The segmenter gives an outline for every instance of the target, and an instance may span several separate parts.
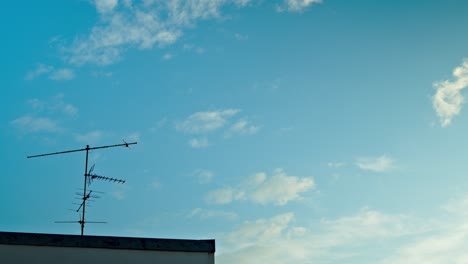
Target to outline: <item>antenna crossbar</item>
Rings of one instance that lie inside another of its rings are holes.
[[[100,149],[115,147],[123,146],[124,147],[129,147],[130,145],[134,145],[138,143],[136,142],[130,142],[132,143],[128,143],[109,145],[105,146],[91,147],[87,146],[86,148],[71,150],[56,152],[41,154],[29,156],[26,157],[28,158],[32,158],[48,156],[52,155],[63,154],[71,153],[76,152],[93,150]]]
[[[104,146],[90,147],[87,144],[85,148],[78,149],[47,153],[35,155],[27,156],[27,158],[34,158],[55,155],[71,153],[85,151],[86,155],[84,176],[84,187],[83,191],[82,198],[79,198],[83,201],[79,204],[79,208],[75,211],[79,212],[81,209],[81,216],[79,221],[58,221],[55,223],[79,223],[81,226],[81,235],[84,236],[84,229],[85,223],[107,223],[105,222],[91,222],[85,221],[86,202],[87,202],[89,198],[101,198],[96,195],[92,195],[90,190],[88,194],[86,190],[88,183],[88,177],[90,182],[94,179],[116,182],[117,183],[125,183],[125,180],[117,179],[98,175],[94,174],[91,174],[94,169],[94,164],[88,172],[88,161],[89,151],[94,150],[107,148],[118,147],[125,147],[130,148],[130,145],[134,145],[138,142],[132,142],[128,143],[123,140],[123,144],[106,145]]]

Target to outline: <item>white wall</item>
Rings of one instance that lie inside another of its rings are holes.
[[[94,248],[55,247],[45,246],[6,245],[5,245],[0,243],[0,264],[30,264],[35,263],[58,264],[128,264],[126,263],[138,264],[214,264],[214,253],[200,252],[162,251],[116,249]]]

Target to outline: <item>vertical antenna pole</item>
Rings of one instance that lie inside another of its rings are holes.
[[[84,183],[83,202],[83,206],[81,223],[81,236],[85,235],[84,234],[85,217],[86,199],[87,176],[88,172],[88,161],[89,145],[86,145],[86,158],[85,167],[84,178],[85,176]]]
[[[88,177],[92,176],[88,170],[88,160],[89,150],[93,150],[116,147],[127,147],[137,144],[137,142],[128,143],[124,141],[124,143],[122,144],[107,145],[105,146],[91,147],[90,149],[89,145],[86,145],[86,148],[81,149],[69,150],[57,152],[41,154],[37,155],[27,156],[27,158],[34,158],[48,156],[53,155],[70,153],[77,152],[86,151],[86,157],[84,178],[84,183],[82,209],[82,214],[81,218],[78,222],[81,226],[81,236],[85,235],[84,234],[84,227],[86,222],[85,219],[85,213],[86,201],[90,196],[91,192],[87,194],[86,191]],[[97,179],[113,181],[116,182],[123,183],[126,181],[97,175],[94,175]],[[92,223],[98,223],[97,221]],[[90,223],[92,222],[87,222]]]

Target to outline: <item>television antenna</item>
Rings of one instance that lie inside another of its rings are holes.
[[[100,198],[92,193],[92,191],[87,192],[87,188],[94,179],[114,182],[119,183],[125,183],[125,180],[117,179],[112,178],[95,174],[93,174],[94,164],[88,172],[88,157],[90,151],[95,150],[107,148],[120,147],[125,147],[130,148],[130,145],[134,145],[138,143],[135,142],[128,143],[124,141],[124,143],[111,145],[91,147],[87,144],[85,148],[70,150],[48,153],[29,156],[26,158],[35,158],[47,156],[79,152],[85,151],[86,155],[85,161],[84,180],[84,186],[83,193],[81,198],[82,202],[79,207],[76,211],[81,213],[80,219],[77,221],[56,221],[56,223],[79,223],[81,227],[81,236],[85,235],[84,234],[84,228],[86,223],[106,223],[104,222],[86,221],[85,218],[86,207],[87,201],[91,198]]]

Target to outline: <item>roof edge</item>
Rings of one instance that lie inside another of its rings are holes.
[[[205,240],[171,239],[155,238],[120,237],[106,236],[88,236],[57,234],[33,233],[9,232],[0,232],[0,245],[12,245],[35,246],[64,247],[92,248],[113,249],[143,250],[154,251],[172,251],[195,252],[202,252],[215,253],[215,239]]]

